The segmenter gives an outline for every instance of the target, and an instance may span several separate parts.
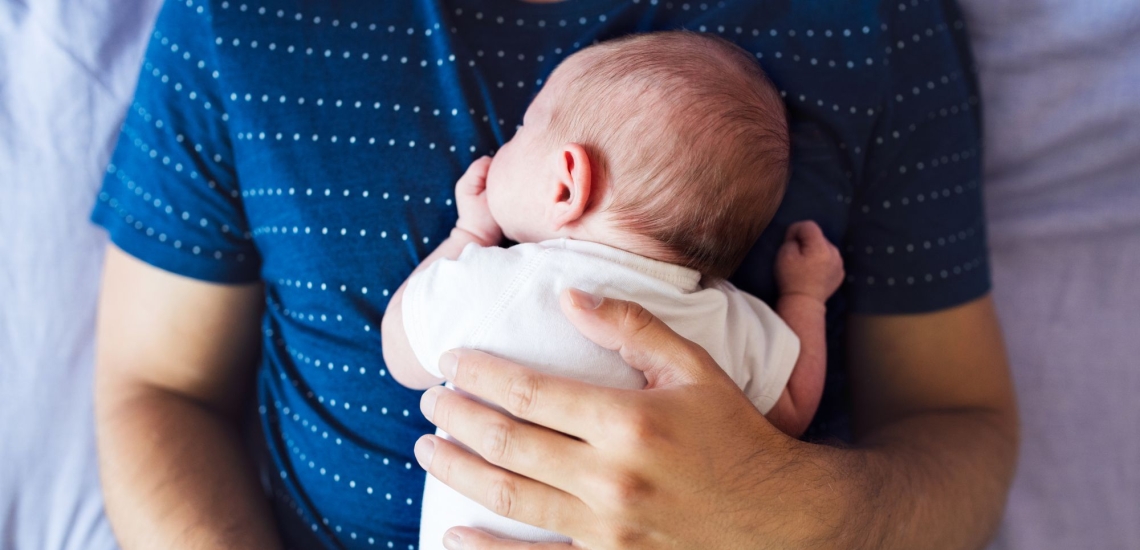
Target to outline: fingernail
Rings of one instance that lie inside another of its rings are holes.
[[[596,295],[574,288],[569,288],[571,303],[577,308],[590,310],[597,309],[601,304],[603,299]]]
[[[440,371],[446,379],[453,380],[456,373],[458,361],[458,357],[453,353],[448,352],[441,355],[438,364]]]
[[[431,421],[433,417],[439,391],[441,391],[438,387],[427,390],[421,397],[420,409],[423,415],[427,420]]]
[[[456,533],[450,531],[445,534],[443,541],[444,547],[448,550],[464,550],[465,547],[462,540],[461,536]]]
[[[414,447],[414,454],[421,468],[427,471],[431,463],[435,448],[435,442],[430,438],[425,436],[418,440]]]

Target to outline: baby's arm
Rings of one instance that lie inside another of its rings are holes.
[[[767,415],[768,420],[784,432],[795,437],[801,436],[813,418],[821,398],[826,372],[826,300],[839,288],[844,276],[842,261],[838,249],[828,241],[816,223],[806,221],[793,224],[788,230],[785,242],[778,253],[775,272],[780,292],[776,311],[798,337],[800,341],[800,353],[786,387],[777,402]]]
[[[412,273],[408,279],[425,270],[436,261],[443,259],[455,260],[467,245],[474,243],[482,247],[496,246],[502,239],[501,230],[490,214],[487,206],[485,191],[487,171],[491,161],[490,157],[482,157],[472,164],[456,184],[456,200],[459,216],[455,227],[448,238],[441,243]],[[444,381],[425,371],[413,352],[405,330],[402,312],[403,295],[409,281],[405,280],[389,301],[381,326],[383,356],[388,369],[396,381],[406,387],[414,389],[426,389]]]

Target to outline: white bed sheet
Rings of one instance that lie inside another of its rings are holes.
[[[985,124],[986,195],[996,302],[1005,333],[1021,412],[1022,443],[1020,460],[1005,518],[991,550],[1067,550],[1071,549],[1134,550],[1140,547],[1140,338],[1140,148],[1140,2],[1133,0],[961,0],[967,15],[982,89]]]
[[[0,0],[0,548],[100,550],[117,547],[105,517],[96,471],[91,394],[92,348],[96,294],[105,236],[86,220],[132,93],[143,50],[158,4],[157,0],[81,1],[53,0]]]

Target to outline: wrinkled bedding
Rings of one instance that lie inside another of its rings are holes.
[[[987,126],[986,170],[996,298],[1010,348],[1024,425],[1021,466],[995,549],[1135,548],[1140,540],[1140,438],[1135,437],[1140,418],[1140,339],[1136,338],[1140,293],[1140,41],[1140,5],[1132,0],[965,0],[981,75]],[[91,397],[92,336],[103,236],[86,218],[130,96],[158,0],[0,0],[0,548],[105,549],[116,547],[103,514],[95,463]]]
[[[1120,550],[1140,548],[1140,398],[1140,216],[1140,3],[1133,0],[960,0],[967,16],[979,72],[984,105],[986,192],[995,298],[1005,332],[1021,411],[1022,441],[1020,461],[1005,518],[992,549],[1048,549],[1091,548]]]
[[[100,550],[117,547],[104,516],[95,461],[91,391],[92,343],[97,288],[105,237],[86,220],[123,114],[130,101],[147,33],[158,8],[157,0],[80,1],[48,0],[20,1],[0,0],[0,548]]]

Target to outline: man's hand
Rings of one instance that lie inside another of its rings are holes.
[[[483,156],[472,163],[457,183],[455,189],[458,219],[455,227],[469,233],[485,246],[494,246],[502,240],[502,230],[491,214],[487,203],[486,186],[487,173],[492,160],[490,156]]]
[[[589,548],[763,548],[818,547],[838,538],[849,515],[853,492],[837,450],[805,444],[783,435],[768,422],[703,349],[683,339],[637,304],[570,291],[563,296],[563,310],[584,335],[606,348],[618,351],[627,362],[645,373],[648,383],[646,390],[616,390],[538,373],[479,352],[460,350],[441,358],[441,369],[457,388],[505,408],[522,422],[478,404],[442,387],[427,391],[421,409],[431,421],[482,456],[475,456],[436,436],[426,436],[415,446],[418,461],[433,475],[496,513],[571,536],[578,546]],[[512,548],[512,544],[469,529],[450,530],[447,548]],[[449,537],[462,537],[462,547]]]
[[[805,443],[786,437],[769,424],[700,348],[677,335],[636,304],[578,294],[563,297],[563,310],[586,337],[621,354],[627,363],[644,371],[649,384],[646,390],[616,390],[547,375],[485,354],[461,350],[441,357],[441,369],[457,388],[501,407],[518,420],[442,387],[427,391],[421,404],[424,415],[479,455],[429,434],[416,443],[416,457],[428,472],[496,513],[571,536],[577,548],[794,548],[979,548],[987,541],[1000,516],[1016,455],[1016,415],[998,329],[988,297],[944,312],[911,316],[852,318],[852,335],[866,342],[851,353],[860,447],[845,449]],[[499,539],[471,528],[453,528],[443,542],[448,549],[570,548],[559,544],[532,545]]]
[[[819,226],[813,221],[803,221],[792,224],[787,230],[785,242],[778,251],[775,272],[776,280],[782,296],[803,295],[822,302],[826,302],[842,283],[844,275],[842,259],[838,249],[827,240]]]

